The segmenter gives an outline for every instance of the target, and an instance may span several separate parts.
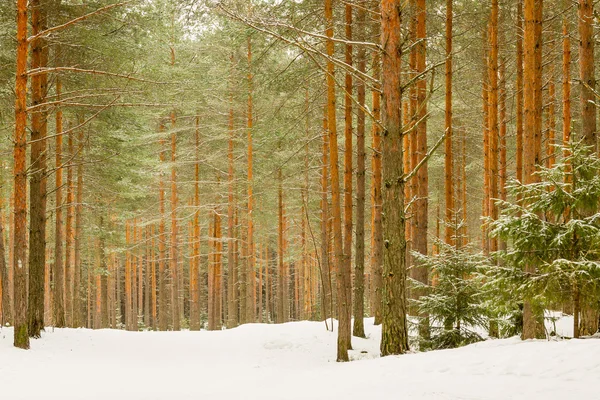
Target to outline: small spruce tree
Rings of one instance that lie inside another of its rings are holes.
[[[414,280],[411,281],[412,285],[423,289],[427,294],[414,302],[422,315],[429,315],[431,326],[431,339],[421,338],[420,349],[441,349],[458,347],[479,341],[483,339],[477,332],[480,327],[482,331],[488,322],[488,314],[483,293],[483,285],[485,273],[489,267],[488,259],[481,253],[476,253],[471,245],[459,245],[463,240],[456,240],[457,245],[452,246],[437,239],[435,244],[439,250],[436,254],[431,255],[413,254],[418,264],[426,266],[433,278],[431,285],[424,285]],[[454,229],[456,233],[462,229]]]
[[[600,160],[596,154],[585,147],[577,145],[562,151],[566,156],[551,168],[539,167],[540,182],[524,185],[516,181],[512,182],[508,188],[512,198],[520,200],[498,202],[501,212],[498,220],[490,222],[492,228],[490,234],[508,242],[508,249],[497,253],[503,265],[490,271],[488,286],[503,294],[500,298],[511,299],[514,304],[527,298],[539,309],[548,308],[552,305],[572,300],[575,313],[574,324],[575,338],[579,332],[579,313],[583,306],[598,310],[600,294],[600,212]],[[537,267],[535,273],[524,273],[524,265],[531,263]]]

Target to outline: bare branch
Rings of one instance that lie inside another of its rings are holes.
[[[69,21],[61,25],[55,26],[42,31],[35,35],[29,37],[27,40],[28,43],[32,42],[39,38],[47,36],[51,33],[60,30],[64,29],[76,23],[80,22],[89,18],[93,16],[109,10],[113,8],[125,5],[136,0],[129,0],[123,2],[112,4],[106,6],[84,15]]]

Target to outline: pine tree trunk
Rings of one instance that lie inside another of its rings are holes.
[[[65,283],[64,274],[63,241],[64,236],[63,213],[63,172],[62,159],[63,137],[63,115],[62,110],[59,105],[56,111],[56,119],[55,160],[55,165],[56,169],[55,176],[55,204],[56,208],[55,219],[55,252],[53,270],[53,325],[60,328],[65,327],[64,284]],[[62,82],[59,76],[56,79],[56,99],[60,102],[62,89]]]
[[[347,266],[344,262],[344,253],[342,235],[342,223],[340,189],[336,113],[336,104],[334,66],[333,61],[327,60],[327,87],[328,123],[331,176],[331,203],[333,220],[332,225],[335,264],[337,295],[337,311],[339,323],[338,328],[337,361],[349,361],[348,352],[350,341],[350,319],[351,305],[346,297],[349,283],[346,278],[351,274],[346,272]],[[333,30],[334,26],[333,13],[333,0],[325,0],[326,35],[328,39],[326,43],[327,56],[333,57],[334,53]]]
[[[453,173],[454,169],[453,160],[453,137],[452,120],[453,116],[452,103],[452,41],[453,19],[453,0],[446,0],[446,50],[445,73],[445,165],[444,169],[445,173],[444,177],[445,191],[445,242],[450,245],[453,245],[455,232],[452,230],[455,212],[453,186]]]
[[[323,129],[322,162],[321,187],[321,260],[323,295],[322,316],[325,320],[333,316],[333,299],[331,273],[331,269],[329,261],[329,236],[328,223],[329,219],[328,200],[328,183],[329,171],[328,166],[329,142],[329,138],[327,130],[327,107],[324,108]]]
[[[382,217],[382,164],[381,153],[382,149],[381,138],[381,129],[376,122],[372,126],[372,175],[373,204],[372,207],[373,216],[372,227],[372,233],[373,241],[371,263],[372,287],[371,291],[372,295],[372,313],[374,317],[374,324],[378,325],[382,323],[382,315],[383,267],[383,240]],[[372,91],[372,113],[375,121],[381,120],[381,107],[380,109],[381,95],[377,84]],[[374,51],[372,63],[372,75],[377,80],[381,79],[381,57],[379,51]],[[380,32],[379,19],[375,19],[373,29],[373,36],[378,37]]]
[[[73,255],[74,227],[74,178],[73,180],[74,168],[73,163],[75,154],[73,136],[71,129],[67,136],[68,148],[68,153],[69,159],[67,169],[67,180],[66,184],[67,188],[65,238],[65,296],[66,322],[68,327],[74,327],[74,297],[79,294],[79,288],[74,285],[74,262]]]
[[[383,270],[383,295],[381,355],[402,354],[408,350],[408,333],[406,315],[407,311],[406,298],[406,254],[404,203],[404,179],[402,145],[402,118],[401,114],[402,96],[400,76],[402,51],[401,22],[402,2],[398,0],[383,0],[381,4],[381,42],[383,46],[382,90],[383,104],[383,123],[385,127],[382,151],[384,192],[383,197],[383,233],[385,246]]]
[[[281,167],[278,170],[278,257],[276,301],[277,305],[276,318],[277,323],[281,323],[286,322],[284,302],[288,299],[284,299],[284,288],[285,284],[284,279],[285,275],[284,268],[285,270],[284,261],[284,227],[283,202],[283,180]]]
[[[498,96],[499,91],[498,78],[498,31],[499,9],[498,0],[492,0],[491,5],[490,31],[489,44],[489,130],[489,200],[488,210],[490,219],[496,221],[498,217],[498,209],[495,203],[499,196],[498,185],[498,163],[499,149],[498,145],[499,131]],[[489,238],[489,252],[495,252],[498,248],[498,243],[496,238]]]
[[[161,172],[159,183],[159,211],[160,215],[158,244],[159,248],[159,257],[158,296],[158,323],[160,332],[168,330],[169,309],[167,293],[167,284],[169,276],[168,267],[166,263],[166,221],[165,198],[165,184],[164,173]],[[160,161],[163,166],[166,161],[166,139],[161,138],[160,143]],[[159,130],[161,134],[164,134],[165,127],[161,121]]]
[[[5,253],[4,220],[3,216],[0,220],[0,280],[1,284],[0,288],[1,294],[1,308],[2,318],[0,318],[0,323],[3,327],[12,322],[11,301],[9,289],[9,279]]]
[[[357,112],[357,163],[356,178],[357,182],[356,215],[355,258],[353,312],[354,316],[353,335],[359,337],[365,337],[364,324],[364,311],[365,269],[364,265],[365,261],[365,199],[366,191],[365,186],[366,166],[365,159],[366,155],[365,148],[365,121],[366,117],[364,109],[366,101],[365,82],[360,78],[357,83],[357,98],[359,106]],[[358,40],[365,40],[366,16],[366,9],[362,6],[358,8],[357,19],[357,31]],[[358,50],[357,56],[358,70],[364,73],[366,72],[366,49],[362,45]]]
[[[191,294],[190,315],[190,330],[200,330],[201,321],[200,302],[199,272],[200,266],[200,187],[200,132],[199,121],[200,117],[196,115],[195,122],[195,163],[194,194],[193,203],[194,215],[192,225],[192,235],[193,239],[192,246],[192,256],[190,272],[190,290]]]
[[[540,153],[538,145],[541,141],[541,116],[542,112],[541,101],[541,82],[536,75],[541,75],[541,48],[542,44],[541,31],[541,11],[544,0],[525,0],[524,7],[524,19],[525,23],[524,38],[524,106],[525,120],[523,144],[524,152],[524,160],[523,183],[528,184],[536,182],[538,178],[535,173],[536,167],[540,162]],[[530,299],[524,299],[523,312],[523,339],[531,339],[536,337],[537,316]],[[531,262],[525,266],[525,273],[534,273],[537,267]]]
[[[523,162],[524,150],[523,146],[524,113],[523,103],[524,99],[523,84],[524,86],[523,77],[524,72],[523,69],[523,1],[517,1],[517,23],[516,46],[516,131],[516,178],[519,182],[523,182]]]
[[[344,141],[345,143],[344,154],[344,235],[342,269],[340,273],[344,275],[343,280],[345,288],[344,299],[345,304],[344,306],[348,325],[344,330],[344,337],[347,342],[344,346],[348,349],[352,349],[350,329],[352,306],[352,267],[351,263],[353,226],[352,222],[353,212],[352,181],[353,136],[353,112],[352,108],[353,82],[352,75],[346,71],[345,78],[344,115],[345,120],[344,129]],[[347,41],[352,41],[352,5],[349,3],[345,3],[345,36]],[[345,43],[345,62],[348,66],[353,64],[353,53],[352,45]]]
[[[594,92],[596,88],[596,84],[594,68],[594,36],[593,25],[594,21],[593,6],[593,0],[579,0],[578,11],[579,51],[579,60],[581,87],[581,118],[582,122],[581,127],[581,138],[586,146],[592,146],[592,151],[597,151],[596,110],[595,99]]]
[[[156,240],[155,223],[151,227],[150,257],[151,267],[151,298],[152,320],[152,328],[157,331],[158,328],[158,318],[157,295],[157,288],[156,253]],[[118,275],[117,277],[117,283],[118,281]]]
[[[489,27],[486,23],[486,29],[483,30],[483,38],[482,42],[483,48],[483,66],[482,89],[483,115],[483,121],[482,125],[483,131],[483,153],[484,163],[483,186],[483,194],[482,217],[490,217],[489,205],[490,193],[490,153],[489,149],[490,141],[490,104],[489,99],[490,87],[489,78],[490,76],[488,72],[489,66],[488,33]],[[489,239],[486,222],[481,226],[482,232],[482,248],[485,254],[489,254]]]
[[[81,240],[83,237],[83,225],[82,216],[83,208],[83,167],[84,159],[83,155],[84,147],[84,133],[81,127],[77,133],[78,137],[77,164],[77,174],[74,213],[74,225],[73,248],[74,286],[77,290],[74,292],[73,307],[74,326],[79,327],[83,326],[81,303],[79,294],[79,290],[81,279],[82,264],[81,259]],[[84,123],[83,115],[78,115],[78,124],[80,125]],[[103,275],[103,282],[106,277],[106,275]]]
[[[39,338],[44,328],[44,278],[46,247],[46,164],[47,155],[45,138],[47,133],[47,113],[41,109],[33,111],[31,118],[31,128],[30,177],[30,201],[29,205],[30,223],[29,243],[28,300],[28,328],[30,337]],[[48,49],[45,39],[36,39],[31,44],[31,69],[47,67]],[[47,74],[34,75],[31,80],[32,106],[37,106],[45,102],[47,91]],[[30,4],[32,33],[34,35],[46,29],[46,11],[39,0],[33,0]]]
[[[171,282],[172,322],[174,331],[179,331],[180,327],[181,317],[180,313],[179,272],[178,260],[179,252],[177,212],[178,205],[177,184],[176,152],[177,142],[177,135],[175,131],[176,125],[176,118],[174,110],[171,114],[171,128],[172,130],[171,137],[171,224],[170,263]]]
[[[234,279],[234,270],[235,266],[234,261],[234,243],[236,239],[234,229],[234,138],[234,130],[233,97],[232,95],[230,100],[229,121],[229,125],[228,129],[229,133],[228,150],[228,237],[229,239],[227,244],[228,252],[228,312],[227,327],[232,328],[236,326],[238,322],[238,309],[234,287],[236,283]],[[239,319],[241,323],[245,322],[245,309],[243,309]],[[242,275],[245,275],[242,270]]]
[[[253,210],[253,145],[252,141],[253,119],[253,99],[252,95],[253,87],[252,62],[252,54],[251,37],[248,35],[248,49],[247,53],[248,63],[248,99],[247,122],[247,195],[247,213],[247,271],[250,293],[247,300],[246,315],[247,322],[256,322],[256,291],[255,256],[254,231]]]
[[[428,166],[426,161],[417,172],[417,196],[415,218],[415,230],[413,250],[424,255],[428,253],[427,233],[428,229]],[[427,82],[423,75],[416,83],[417,87],[417,97],[418,111],[417,118],[418,124],[416,128],[417,132],[417,164],[423,160],[427,152]],[[421,75],[425,72],[426,66],[426,0],[416,0],[416,37],[418,42],[416,52],[416,72]],[[428,284],[428,270],[426,266],[413,265],[414,278],[424,284]],[[421,320],[420,327],[420,336],[425,338],[429,337],[429,323],[427,315],[420,315]],[[423,293],[415,289],[415,297],[419,298]],[[401,103],[397,106],[402,108]]]

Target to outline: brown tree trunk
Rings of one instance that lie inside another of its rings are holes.
[[[555,89],[555,85],[554,66],[553,63],[550,67],[548,86],[548,100],[547,111],[546,130],[547,134],[546,147],[546,155],[545,164],[548,169],[554,166],[556,160],[555,151],[556,124],[555,105],[556,100]]]
[[[74,327],[74,297],[79,294],[79,288],[74,285],[74,263],[73,254],[74,232],[74,181],[73,177],[74,173],[74,166],[73,166],[75,151],[72,131],[70,131],[67,138],[68,146],[68,153],[69,159],[67,169],[67,181],[66,218],[65,233],[66,237],[65,242],[65,294],[66,322],[68,327]]]
[[[200,330],[201,321],[200,304],[199,270],[200,268],[200,182],[200,132],[199,121],[200,117],[196,115],[195,122],[195,163],[194,196],[193,200],[194,212],[192,227],[192,234],[193,238],[192,247],[192,256],[190,272],[190,300],[190,330]]]
[[[4,218],[0,216],[0,280],[1,284],[0,287],[1,295],[0,299],[1,303],[1,310],[2,316],[0,319],[0,323],[3,327],[12,322],[11,301],[9,289],[9,279],[5,251],[4,224]]]
[[[364,264],[365,260],[365,197],[366,193],[365,184],[366,166],[365,159],[366,155],[365,148],[365,121],[366,117],[364,109],[366,102],[365,82],[360,78],[357,83],[357,98],[359,106],[357,112],[357,163],[356,178],[357,182],[356,215],[355,258],[353,312],[354,316],[353,335],[359,337],[365,337],[364,324],[364,290],[365,280],[364,276],[365,272]],[[366,11],[364,5],[358,8],[357,20],[358,40],[365,40],[366,16]],[[364,73],[366,72],[366,49],[362,45],[358,50],[357,56],[358,70]]]
[[[151,294],[152,324],[152,328],[157,331],[158,328],[158,319],[157,296],[157,284],[156,261],[156,237],[155,226],[154,223],[151,227],[150,255],[151,271]]]
[[[177,135],[175,131],[176,125],[176,118],[174,110],[171,114],[171,164],[171,231],[170,258],[169,256],[171,278],[172,296],[171,300],[172,304],[172,315],[173,331],[180,331],[181,314],[180,316],[180,297],[178,256],[179,250],[177,212],[178,203],[177,186],[176,149],[177,143]]]
[[[29,206],[30,220],[28,270],[29,283],[28,298],[28,328],[30,337],[39,338],[44,328],[44,278],[46,247],[46,165],[47,155],[45,138],[47,133],[47,113],[41,109],[32,112],[31,124],[30,181],[30,201]],[[48,49],[45,39],[35,39],[31,44],[31,69],[47,67]],[[36,106],[45,102],[47,91],[47,74],[34,75],[31,80],[32,106]],[[39,0],[34,0],[30,3],[32,32],[34,35],[46,29],[46,11]]]
[[[372,296],[372,313],[374,317],[374,324],[378,325],[382,323],[382,302],[383,280],[383,241],[382,218],[382,162],[381,153],[382,149],[381,138],[381,129],[377,123],[372,123],[372,175],[372,181],[373,201],[372,210],[373,214],[372,227],[372,235],[373,241],[371,262],[372,286],[371,290]],[[380,109],[381,95],[376,84],[372,91],[372,115],[377,122],[381,119],[381,107]],[[375,79],[379,80],[381,77],[381,57],[379,51],[373,51],[372,74]],[[373,36],[378,37],[380,32],[379,19],[375,19],[373,29]]]
[[[234,125],[233,102],[233,95],[230,96],[230,104],[228,129],[229,133],[228,150],[228,241],[227,245],[228,251],[228,311],[227,328],[234,328],[238,323],[238,308],[235,287],[236,283],[234,279],[235,277],[234,243],[236,240],[234,229],[234,141]],[[245,309],[241,309],[243,318],[239,318],[239,322],[245,322]],[[245,276],[244,272],[241,274]]]
[[[344,337],[347,342],[344,346],[348,349],[352,349],[350,329],[352,306],[352,268],[351,264],[352,250],[352,241],[353,227],[352,222],[353,212],[352,181],[353,135],[353,115],[352,106],[353,82],[352,75],[347,72],[345,78],[344,115],[345,120],[344,131],[345,144],[344,153],[344,233],[342,268],[340,273],[345,275],[343,279],[345,292],[344,295],[346,317],[348,326],[344,330]],[[352,5],[349,3],[345,3],[345,36],[347,41],[352,41]],[[349,65],[353,64],[352,44],[345,43],[345,63]]]
[[[283,180],[281,167],[278,170],[278,257],[276,303],[277,303],[276,318],[277,323],[282,323],[287,322],[284,303],[288,300],[284,296],[285,279],[284,252],[284,227],[285,225],[283,211]]]
[[[523,144],[524,114],[523,103],[524,99],[523,94],[523,72],[523,1],[517,1],[517,24],[516,47],[516,178],[519,182],[523,182],[523,159],[524,151]]]
[[[132,303],[131,286],[132,288],[131,275],[131,266],[132,262],[131,258],[131,251],[128,247],[132,244],[131,233],[131,225],[129,221],[126,221],[126,250],[125,273],[125,318],[126,330],[133,330]]]
[[[453,173],[454,169],[453,160],[453,139],[452,120],[453,116],[452,105],[452,41],[453,19],[453,0],[446,0],[446,50],[445,73],[445,170],[444,180],[445,184],[445,240],[447,244],[453,245],[455,232],[453,230],[454,212],[455,214],[454,197],[454,184]]]
[[[336,112],[336,104],[334,66],[333,61],[327,60],[327,92],[328,114],[328,123],[331,176],[331,189],[332,197],[331,201],[333,221],[333,242],[334,246],[337,295],[338,320],[339,320],[338,330],[337,361],[348,361],[348,349],[350,348],[351,334],[350,324],[351,304],[347,298],[347,292],[350,284],[349,279],[350,275],[349,266],[344,263],[344,253],[342,235],[342,225],[338,155]],[[326,35],[328,39],[326,43],[327,56],[334,57],[333,30],[334,26],[332,0],[325,0]]]
[[[415,203],[416,210],[415,215],[415,231],[413,243],[413,250],[425,255],[428,253],[427,233],[428,229],[428,167],[426,161],[417,172],[417,199]],[[427,152],[427,83],[424,75],[416,81],[417,91],[417,99],[418,109],[417,118],[418,124],[416,128],[417,152],[417,163],[421,163]],[[418,42],[416,50],[416,74],[424,74],[426,67],[426,0],[416,0],[416,37]],[[421,265],[413,265],[414,278],[424,284],[428,284],[428,268]],[[420,328],[420,335],[425,338],[429,336],[429,322],[426,315],[420,315],[421,319]],[[421,291],[414,290],[417,299],[422,295]],[[397,106],[402,108],[401,103]]]
[[[83,165],[84,159],[83,155],[84,147],[84,134],[83,129],[79,129],[77,135],[78,135],[77,166],[77,171],[76,190],[74,212],[74,222],[73,251],[74,285],[73,316],[74,326],[79,327],[83,326],[81,302],[79,291],[81,280],[82,263],[81,260],[81,240],[83,237],[83,182]],[[83,124],[84,120],[81,114],[78,119],[78,124]],[[107,275],[103,273],[102,282],[104,283]],[[104,297],[103,301],[107,300]]]
[[[483,153],[484,163],[483,186],[483,193],[482,216],[489,217],[490,213],[489,207],[490,191],[490,153],[489,149],[490,135],[490,120],[489,116],[490,112],[489,94],[490,90],[489,78],[490,76],[488,72],[489,66],[488,35],[489,27],[486,23],[486,29],[483,30],[483,66],[482,89],[483,115]],[[487,223],[481,225],[482,233],[482,247],[485,254],[489,254],[489,238],[487,230]]]
[[[55,201],[56,205],[55,222],[55,252],[53,270],[53,325],[60,328],[65,327],[64,284],[65,283],[64,274],[63,242],[64,236],[63,213],[63,192],[62,188],[63,184],[62,150],[63,144],[63,115],[62,110],[59,105],[56,112],[56,120],[55,159],[56,157],[55,165],[56,169],[55,176]],[[61,101],[62,83],[60,77],[56,77],[56,97],[57,101]]]
[[[252,141],[253,119],[253,99],[252,95],[253,87],[252,62],[252,54],[251,39],[248,35],[248,50],[247,54],[248,62],[248,99],[247,122],[247,195],[248,199],[247,210],[247,264],[248,288],[249,292],[247,301],[246,314],[246,322],[256,322],[256,291],[255,256],[254,231],[253,210],[253,145]]]
[[[498,0],[492,0],[491,5],[490,31],[489,44],[489,139],[489,203],[488,207],[490,220],[497,220],[498,216],[498,210],[495,203],[499,196],[498,185],[498,159],[499,154],[498,139],[499,135],[498,106],[498,95],[499,91],[498,78],[498,31],[499,9]],[[498,248],[498,243],[496,238],[489,238],[489,252],[495,252]]]
[[[222,252],[223,246],[222,235],[221,218],[220,209],[215,214],[215,220],[214,224],[215,230],[215,258],[214,279],[215,297],[213,302],[214,306],[214,329],[221,329],[223,317],[222,316],[223,305],[222,294],[223,279],[222,272]]]
[[[383,180],[385,189],[383,199],[383,233],[385,246],[383,270],[383,295],[381,355],[402,354],[408,350],[408,331],[406,317],[407,312],[405,287],[406,269],[406,252],[404,202],[404,179],[402,145],[402,96],[400,76],[402,51],[401,22],[402,2],[398,0],[382,0],[381,5],[381,42],[383,46],[382,90],[383,104],[383,123],[385,127],[382,156],[383,160]],[[424,12],[424,2],[419,4]]]
[[[158,244],[159,246],[159,258],[158,296],[158,323],[160,332],[168,330],[169,309],[167,293],[167,284],[169,276],[168,268],[166,262],[166,221],[165,198],[165,181],[164,174],[162,171],[159,182],[159,211],[160,215]],[[160,144],[160,161],[163,166],[166,161],[167,144],[165,139],[161,137]],[[165,127],[161,121],[159,130],[161,134],[164,134]]]
[[[329,171],[328,166],[329,142],[329,138],[327,130],[327,107],[324,108],[323,128],[322,163],[321,186],[321,261],[323,294],[322,315],[325,320],[333,316],[333,299],[331,273],[329,258],[329,238],[328,223],[329,219],[328,200],[328,183]]]
[[[536,166],[541,162],[538,144],[541,140],[541,116],[542,112],[541,101],[541,82],[536,75],[541,75],[542,71],[541,58],[542,39],[541,34],[541,11],[543,4],[543,0],[525,0],[524,7],[524,19],[525,23],[524,36],[524,104],[525,120],[523,144],[524,152],[524,160],[523,183],[528,184],[536,182],[540,178],[535,174]],[[523,339],[531,339],[536,337],[536,314],[530,299],[524,299],[523,312]],[[534,264],[530,262],[525,267],[525,272],[534,273],[536,268]]]
[[[581,128],[581,138],[586,146],[592,146],[592,151],[597,151],[596,113],[596,109],[594,92],[596,88],[596,84],[594,66],[594,36],[593,25],[594,21],[593,4],[593,0],[579,0],[578,11],[579,51],[579,60],[581,87],[581,117],[582,121]]]

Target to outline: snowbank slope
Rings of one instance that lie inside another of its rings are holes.
[[[50,330],[39,340],[33,340],[30,352],[12,348],[12,329],[5,328],[0,331],[0,399],[113,400],[274,399],[428,399],[558,399],[597,398],[600,379],[600,341],[592,339],[551,342],[543,341],[522,342],[516,338],[483,342],[460,349],[378,358],[379,329],[366,320],[369,339],[354,338],[353,362],[342,364],[334,362],[336,335],[326,331],[323,323],[299,322],[277,325],[252,324],[220,332],[131,332],[106,330],[62,329]]]

